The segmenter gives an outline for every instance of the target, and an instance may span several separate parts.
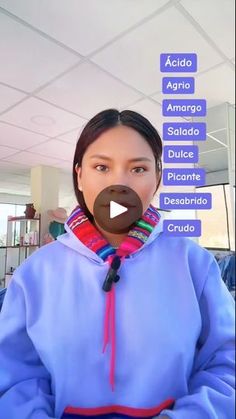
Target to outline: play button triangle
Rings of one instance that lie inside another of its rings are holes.
[[[127,211],[128,211],[128,209],[122,205],[117,203],[114,201],[110,201],[110,217],[111,219]]]

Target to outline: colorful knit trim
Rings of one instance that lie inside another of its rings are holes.
[[[151,204],[141,218],[135,222],[134,227],[129,232],[117,250],[117,251],[113,248],[98,230],[89,220],[79,205],[73,211],[67,221],[66,224],[79,240],[87,247],[94,252],[105,261],[110,256],[116,253],[121,256],[128,255],[139,249],[145,243],[160,219],[160,214]]]

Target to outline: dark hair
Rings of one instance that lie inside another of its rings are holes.
[[[144,139],[148,142],[153,152],[155,159],[157,173],[162,171],[161,159],[162,153],[162,141],[157,131],[151,123],[145,117],[138,113],[130,110],[125,110],[121,112],[115,109],[107,109],[94,116],[85,126],[77,142],[73,163],[73,182],[75,195],[80,206],[84,211],[88,218],[92,221],[93,217],[88,209],[84,200],[83,193],[78,188],[77,180],[76,165],[81,166],[84,154],[89,145],[93,143],[100,135],[109,129],[119,125],[123,125],[132,128],[141,134]],[[156,189],[158,189],[161,179],[161,175]]]

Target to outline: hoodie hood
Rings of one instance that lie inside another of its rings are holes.
[[[109,380],[113,392],[114,391],[115,379],[116,330],[115,309],[115,284],[119,279],[118,270],[123,260],[131,255],[136,253],[146,246],[149,245],[162,230],[162,226],[159,224],[160,218],[159,213],[151,204],[140,219],[136,221],[117,249],[111,246],[111,245],[94,225],[90,221],[83,211],[79,206],[75,208],[65,224],[66,234],[57,238],[59,241],[100,264],[108,261],[110,267],[105,278],[102,289],[105,294],[105,310],[104,333],[103,346],[102,353],[104,353],[109,342],[111,343],[110,368]]]

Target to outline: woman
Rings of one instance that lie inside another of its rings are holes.
[[[192,419],[234,418],[234,393],[233,389],[234,355],[233,300],[220,277],[219,269],[213,256],[190,239],[169,237],[163,234],[160,214],[150,203],[160,183],[162,146],[160,137],[149,121],[135,112],[109,109],[96,115],[85,127],[76,146],[73,168],[74,189],[79,205],[72,213],[65,224],[66,232],[54,242],[39,249],[17,269],[7,291],[0,320],[0,417],[11,419],[106,417],[111,418],[122,417]],[[97,198],[104,192],[108,200],[103,204],[105,216],[113,197],[119,197],[118,204],[122,205],[130,194],[138,197],[142,209],[141,216],[126,228],[110,228],[96,211]]]

